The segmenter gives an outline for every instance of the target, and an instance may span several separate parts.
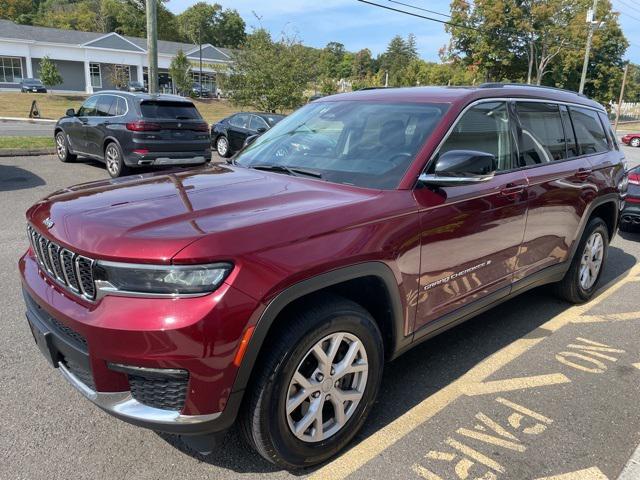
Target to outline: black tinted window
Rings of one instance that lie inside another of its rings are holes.
[[[266,123],[261,117],[254,115],[251,116],[250,124],[250,128],[251,130],[256,131],[260,128],[268,129],[268,125]]]
[[[559,108],[557,104],[552,104],[533,102],[517,102],[516,107],[522,129],[519,133],[520,141],[520,149],[519,166],[528,166],[547,163],[556,160],[561,160],[567,158],[565,140],[565,135]]]
[[[608,141],[602,125],[599,119],[596,111],[584,108],[575,107],[571,107],[570,111],[581,155],[599,153],[608,151]]]
[[[249,128],[249,115],[247,114],[237,114],[230,119],[229,123],[234,126],[242,128]]]
[[[78,116],[92,116],[96,115],[96,106],[98,99],[96,96],[88,98],[80,108],[78,112]]]
[[[115,99],[116,98],[110,95],[101,95],[98,100],[97,105],[96,112],[97,116],[111,116],[110,111]]]
[[[440,150],[440,154],[451,150],[474,150],[494,154],[498,163],[498,170],[502,171],[512,169],[514,152],[513,141],[509,124],[509,117],[505,102],[487,102],[475,106],[469,109],[458,122]]]
[[[126,104],[126,100],[121,97],[114,97],[114,101],[111,104],[109,112],[110,116],[117,116],[124,115],[127,109]]]
[[[182,119],[186,120],[197,119],[201,119],[201,117],[195,106],[195,105],[185,102],[155,101],[145,101],[141,103],[141,111],[143,117],[161,119]]]

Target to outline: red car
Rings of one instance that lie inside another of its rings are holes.
[[[237,420],[249,443],[266,459],[288,469],[324,462],[347,445],[365,421],[378,393],[384,364],[423,341],[515,295],[542,284],[555,283],[560,296],[573,303],[587,302],[595,292],[606,260],[607,247],[617,228],[625,177],[622,157],[602,106],[574,93],[541,87],[494,84],[473,88],[418,88],[369,90],[327,97],[307,105],[275,125],[226,165],[85,184],[57,191],[27,211],[29,249],[19,261],[29,326],[44,356],[87,399],[120,419],[151,429],[179,434],[200,451],[212,451],[219,436]]]
[[[621,140],[624,144],[629,145],[633,147],[639,147],[640,145],[640,133],[629,133],[620,138],[622,139]]]

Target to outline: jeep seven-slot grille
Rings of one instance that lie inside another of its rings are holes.
[[[93,266],[94,260],[77,254],[47,239],[30,226],[28,226],[28,233],[31,244],[42,270],[72,293],[90,300],[95,299],[96,290],[93,275]]]

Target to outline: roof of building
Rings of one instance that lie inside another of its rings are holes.
[[[10,20],[0,20],[0,38],[74,45],[79,46],[89,46],[101,48],[112,48],[146,52],[146,38],[135,37],[120,35],[114,32],[109,33],[87,32],[46,27],[16,24]],[[180,49],[191,57],[197,57],[199,53],[199,45],[186,43],[158,40],[158,51],[160,54],[175,55]],[[223,61],[231,60],[232,50],[206,44],[202,46],[204,59]]]

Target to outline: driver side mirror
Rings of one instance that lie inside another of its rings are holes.
[[[493,178],[497,169],[497,162],[496,157],[492,154],[485,152],[470,150],[451,150],[440,155],[436,162],[433,174],[422,173],[419,177],[419,181],[425,184],[439,186],[449,186],[464,185],[485,182]]]
[[[65,114],[66,116],[71,117],[76,116],[76,113],[74,109],[73,108],[69,108],[71,109],[66,110]]]
[[[257,131],[257,133],[261,134],[267,131],[267,128],[263,127],[259,127],[256,131]]]

